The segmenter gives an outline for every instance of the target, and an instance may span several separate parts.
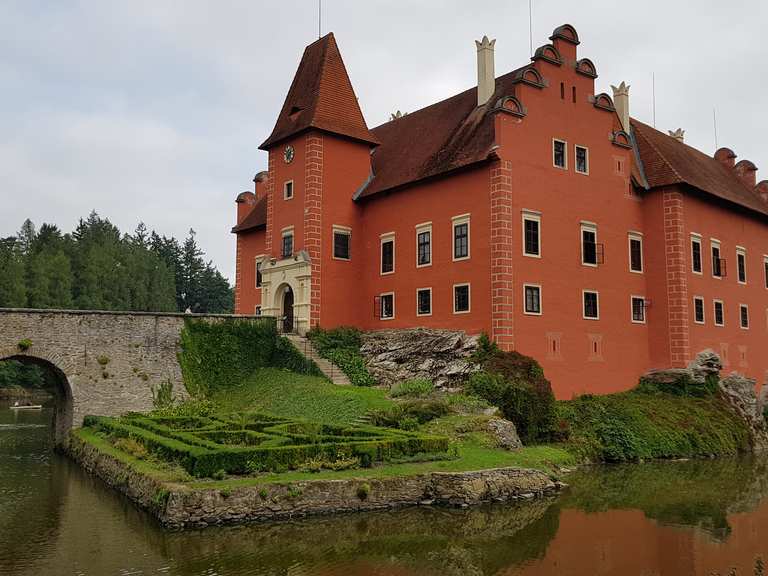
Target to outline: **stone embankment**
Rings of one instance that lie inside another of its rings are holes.
[[[432,381],[437,388],[450,388],[461,385],[470,374],[479,368],[469,360],[477,348],[478,336],[468,336],[463,332],[419,328],[418,329],[387,330],[364,333],[361,352],[365,359],[367,368],[379,384],[391,386],[396,383],[414,379],[424,379]]]
[[[185,485],[162,482],[137,471],[128,464],[84,441],[75,432],[69,445],[69,454],[85,468],[153,514],[168,528],[197,528],[215,525],[277,520],[316,515],[390,509],[421,505],[465,507],[482,503],[534,499],[557,493],[565,485],[551,480],[545,473],[532,469],[505,468],[468,472],[447,473],[438,472],[398,478],[356,478],[340,480],[315,480],[285,483],[268,483],[250,486],[219,489],[192,489]]]

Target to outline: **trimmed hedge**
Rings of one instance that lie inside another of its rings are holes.
[[[200,477],[211,477],[222,472],[230,474],[245,474],[257,472],[279,472],[300,467],[311,459],[322,458],[332,461],[343,458],[357,457],[362,462],[380,462],[405,456],[446,453],[448,449],[448,438],[366,426],[352,427],[323,425],[295,420],[280,419],[254,414],[238,415],[228,418],[178,418],[156,417],[130,414],[120,418],[86,416],[84,426],[98,430],[114,438],[129,438],[143,445],[149,452],[162,459],[179,463],[191,474]],[[195,429],[186,428],[194,419],[201,428]]]

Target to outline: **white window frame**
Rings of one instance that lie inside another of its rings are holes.
[[[638,274],[644,274],[644,257],[643,234],[639,232],[635,231],[630,231],[628,234],[628,246],[629,264],[629,268],[630,272]],[[640,245],[640,269],[635,271],[632,267],[632,253],[631,246],[633,240],[639,241]]]
[[[694,295],[693,298],[693,305],[694,303],[693,312],[693,320],[695,324],[703,325],[706,324],[706,313],[705,300],[703,297]],[[697,301],[701,302],[701,305],[703,317],[701,321],[696,319],[696,303]]]
[[[589,175],[590,166],[589,155],[589,151],[588,147],[581,145],[576,144],[574,147],[574,171],[578,174]],[[586,167],[586,171],[580,171],[578,168],[578,149],[583,149],[585,152]],[[554,162],[554,156],[553,159]]]
[[[747,253],[746,248],[737,245],[736,250],[736,275],[737,283],[742,285],[746,285],[748,280],[747,271]],[[744,268],[744,281],[740,280],[739,256],[743,256]]]
[[[725,310],[723,301],[719,299],[713,299],[713,325],[719,327],[725,327]],[[717,304],[720,304],[721,309],[722,313],[721,314],[722,322],[718,323],[717,320]]]
[[[467,214],[458,215],[452,217],[451,251],[453,262],[469,260],[471,256],[471,214],[467,213]],[[455,231],[456,227],[463,224],[467,224],[467,255],[463,257],[456,257],[455,248]]]
[[[747,304],[741,303],[739,305],[739,325],[742,330],[748,330],[750,326],[750,321],[749,308]],[[747,324],[748,325],[744,326],[742,320],[742,310],[746,310],[747,314]]]
[[[719,264],[720,268],[720,276],[714,274],[714,262],[713,251],[716,246],[718,248],[719,260],[723,260],[722,255],[722,246],[719,240],[710,238],[710,243],[710,253],[709,251],[711,273],[712,277],[722,281],[723,277],[722,263]]]
[[[396,239],[395,232],[389,232],[380,235],[379,258],[379,271],[381,276],[394,274],[396,269]],[[392,243],[392,270],[387,272],[383,272],[383,245],[390,240]]]
[[[295,196],[295,187],[294,182],[292,179],[284,182],[283,187],[283,200],[292,200]],[[289,186],[290,184],[291,194],[289,197],[287,194]]]
[[[459,283],[457,284],[453,284],[452,291],[452,304],[453,314],[467,314],[471,313],[471,283]],[[467,286],[468,300],[468,306],[467,310],[457,311],[456,306],[456,288]]]
[[[582,314],[583,319],[588,320],[600,320],[600,310],[599,295],[599,291],[595,290],[582,290],[582,298],[581,302]],[[596,295],[597,311],[597,316],[593,317],[586,316],[585,303],[585,295],[588,293]]]
[[[598,236],[598,228],[596,223],[585,221],[580,222],[579,238],[581,257],[581,265],[596,268],[599,264],[599,259],[597,254]],[[595,238],[595,263],[588,263],[584,261],[584,242],[583,235],[584,231],[593,231]]]
[[[281,228],[281,235],[280,258],[288,258],[296,254],[294,227],[293,225]],[[291,244],[291,255],[286,255],[283,253],[284,239],[287,235],[292,237]]]
[[[351,242],[352,228],[347,226],[337,225],[332,225],[332,259],[347,262],[351,261]],[[335,253],[335,234],[340,234],[348,236],[348,241],[349,257],[347,258],[337,257]]]
[[[630,319],[632,323],[639,324],[646,324],[646,304],[645,306],[646,299],[644,296],[638,295],[630,295]],[[634,308],[633,308],[635,300],[642,300],[642,320],[635,320],[634,317]],[[598,302],[598,314],[599,312],[599,300]]]
[[[568,170],[568,146],[567,141],[556,138],[552,138],[552,164],[554,168],[562,170]],[[558,166],[555,161],[555,143],[557,142],[562,143],[564,151],[564,166]]]
[[[523,286],[523,311],[525,315],[540,316],[543,314],[543,293],[541,285],[537,284],[529,283],[524,283]],[[528,311],[526,308],[527,301],[526,294],[526,288],[535,288],[538,290],[539,298],[539,312],[534,312]]]
[[[260,289],[263,287],[258,284],[259,265],[264,263],[266,260],[266,254],[262,254],[255,256],[254,261],[255,265],[254,272],[255,272],[254,276],[254,280],[255,288]],[[263,271],[262,273],[262,285],[263,283]]]
[[[522,250],[524,256],[532,258],[542,258],[541,227],[541,212],[524,209],[522,212],[521,229],[522,227]],[[538,231],[538,252],[537,254],[526,252],[526,221],[535,221],[538,225],[537,229]]]
[[[432,266],[433,256],[433,244],[432,221],[415,225],[416,253],[416,268],[423,268]],[[429,232],[429,262],[424,264],[419,264],[419,235],[426,232]]]
[[[703,250],[702,235],[695,233],[691,233],[690,237],[691,239],[691,270],[693,274],[703,275]],[[694,256],[693,245],[698,244],[699,248],[699,252],[700,266],[701,268],[698,272],[694,267]],[[711,253],[710,256],[711,259]]]
[[[395,294],[394,290],[389,292],[381,293],[379,295],[379,320],[384,321],[394,320],[396,315],[396,309]],[[382,315],[384,307],[383,306],[383,297],[390,296],[392,297],[392,315],[388,317],[385,317]]]
[[[433,308],[432,287],[422,287],[416,289],[416,317],[425,317],[432,316],[432,312]],[[419,310],[419,293],[423,291],[429,291],[430,309],[429,313],[421,313]]]

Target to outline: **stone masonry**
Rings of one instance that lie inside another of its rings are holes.
[[[177,397],[185,393],[178,358],[180,333],[187,316],[215,321],[233,316],[209,316],[176,314],[0,309],[0,360],[11,358],[48,367],[59,376],[58,404],[56,414],[56,438],[58,442],[65,441],[69,428],[80,425],[85,414],[113,416],[130,411],[145,411],[152,408],[153,388],[169,380]],[[24,351],[19,345],[24,340],[31,340],[31,346]]]

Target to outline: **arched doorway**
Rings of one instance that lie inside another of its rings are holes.
[[[292,289],[289,285],[285,285],[282,301],[282,310],[283,326],[282,328],[284,333],[290,333],[294,332],[294,294]]]
[[[62,370],[49,361],[38,357],[23,355],[13,355],[6,357],[0,357],[0,361],[14,361],[24,365],[33,365],[42,368],[46,375],[47,385],[44,389],[54,397],[54,413],[52,427],[52,432],[55,446],[60,446],[66,442],[73,423],[73,398],[71,389],[68,379]]]

